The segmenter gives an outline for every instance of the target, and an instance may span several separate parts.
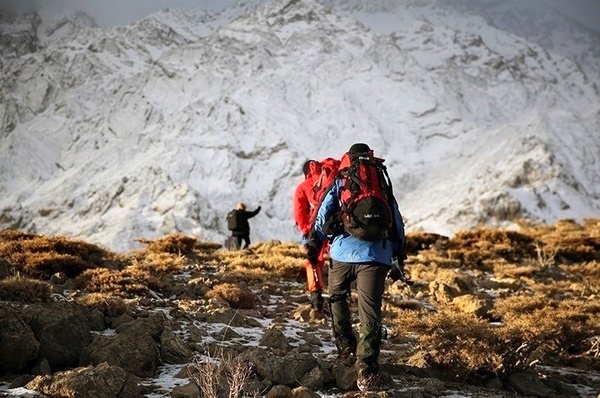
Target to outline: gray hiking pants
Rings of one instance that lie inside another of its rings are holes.
[[[381,318],[382,298],[385,287],[385,280],[389,267],[383,264],[373,262],[369,263],[347,263],[333,260],[328,275],[328,286],[330,298],[330,308],[332,319],[332,327],[337,346],[340,351],[349,348],[356,348],[356,356],[359,368],[367,371],[376,373],[379,369],[378,360],[381,343]],[[357,343],[352,328],[350,309],[350,289],[352,281],[356,281],[356,286],[358,298],[358,316],[360,323],[360,329]]]

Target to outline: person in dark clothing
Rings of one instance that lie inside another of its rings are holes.
[[[253,211],[247,211],[245,203],[238,203],[236,210],[236,226],[234,230],[232,230],[232,236],[237,238],[238,247],[242,248],[247,248],[251,244],[250,237],[250,228],[248,220],[249,219],[257,215],[261,211],[261,206],[259,206]],[[243,247],[242,246],[242,241],[246,242]]]
[[[335,341],[338,351],[338,360],[356,362],[358,369],[357,385],[361,391],[371,391],[383,388],[386,382],[380,374],[378,361],[382,336],[382,299],[385,287],[385,279],[391,268],[393,256],[401,256],[405,238],[403,220],[392,193],[389,205],[392,210],[394,233],[387,238],[373,241],[361,240],[344,230],[338,231],[332,236],[328,236],[327,222],[339,212],[342,206],[341,200],[343,185],[342,177],[338,175],[331,188],[324,196],[317,210],[307,246],[307,259],[311,262],[317,262],[319,250],[325,239],[331,239],[330,255],[333,260],[328,272],[329,302]],[[350,291],[352,282],[356,282],[358,297],[358,314],[360,326],[358,340],[353,332],[350,308]],[[363,143],[355,143],[342,158],[340,170],[344,170],[350,159],[360,156],[373,157],[370,147]]]

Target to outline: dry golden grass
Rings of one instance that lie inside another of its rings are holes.
[[[453,258],[458,258],[467,266],[477,268],[484,268],[484,261],[496,258],[502,258],[510,262],[522,261],[523,259],[532,258],[535,254],[535,243],[533,238],[518,232],[499,230],[484,228],[480,228],[470,231],[461,231],[457,233],[450,243],[451,249],[454,249]]]
[[[0,300],[13,301],[17,301],[26,303],[49,302],[50,300],[52,290],[51,285],[45,282],[27,277],[16,275],[0,280]]]
[[[89,293],[91,294],[86,294],[77,298],[75,301],[89,308],[94,308],[99,310],[106,316],[113,317],[117,317],[127,313],[128,311],[128,306],[122,298],[114,295],[101,293]]]
[[[227,263],[229,278],[239,278],[248,281],[257,281],[272,278],[280,278],[293,279],[297,278],[300,273],[304,273],[305,254],[299,245],[290,243],[281,243],[276,241],[254,244],[250,250],[236,251],[225,251],[218,253],[223,262]]]
[[[408,239],[420,243],[409,246],[418,249],[407,260],[406,267],[414,279],[423,283],[445,283],[451,286],[461,280],[462,271],[475,276],[474,282],[486,275],[494,277],[499,290],[496,295],[493,318],[502,320],[499,325],[493,326],[488,322],[467,314],[461,314],[443,302],[435,302],[436,312],[406,311],[386,305],[387,319],[391,321],[393,333],[418,342],[418,351],[408,363],[445,368],[458,376],[466,376],[473,373],[503,375],[533,367],[539,363],[567,363],[574,357],[592,360],[600,339],[599,297],[600,281],[600,266],[598,260],[600,244],[600,220],[586,220],[582,225],[566,220],[550,226],[525,225],[520,232],[506,231],[483,228],[458,233],[455,237],[447,241],[409,234]],[[427,290],[412,288],[421,296],[427,297]]]
[[[541,226],[524,223],[521,227],[523,231],[540,242],[545,253],[551,253],[554,257],[558,258],[563,262],[571,262],[600,261],[600,255],[598,251],[598,247],[600,238],[600,219],[586,219],[581,225],[572,220],[562,220],[552,225]]]
[[[408,234],[406,269],[418,283],[409,290],[387,289],[385,304],[385,320],[395,338],[411,343],[409,352],[398,354],[397,362],[442,368],[455,376],[466,377],[473,374],[503,376],[541,364],[565,364],[576,358],[597,367],[600,354],[600,220],[595,219],[579,224],[567,220],[546,227],[524,224],[519,232],[485,228],[461,232],[450,238],[424,233]],[[75,275],[77,286],[88,295],[86,303],[108,314],[122,310],[117,297],[138,297],[147,295],[149,289],[167,294],[182,282],[173,277],[184,269],[191,270],[191,278],[201,277],[204,288],[192,297],[225,300],[233,308],[255,308],[258,300],[251,291],[271,291],[276,294],[282,281],[305,282],[305,251],[297,244],[274,241],[257,243],[245,250],[231,251],[221,250],[221,245],[177,234],[153,241],[145,241],[147,248],[121,257],[81,242],[3,231],[0,235],[0,260],[11,267],[10,272],[28,269],[28,275],[44,279],[59,271]],[[451,305],[452,294],[461,295],[475,288],[478,293],[491,289],[495,291],[489,297],[495,302],[491,316],[497,323],[461,312]],[[435,301],[435,286],[449,286],[448,300]],[[197,311],[201,300],[190,300],[185,306]],[[394,294],[411,295],[413,300],[398,299]]]
[[[10,269],[9,274],[20,272],[32,278],[46,280],[56,273],[62,273],[70,278],[74,278],[78,287],[88,292],[107,293],[124,296],[131,296],[147,293],[148,289],[159,291],[172,288],[171,275],[181,270],[189,260],[178,253],[186,252],[192,257],[194,247],[212,253],[213,258],[218,258],[214,252],[221,247],[217,244],[207,243],[199,244],[196,239],[177,234],[153,241],[146,241],[149,247],[144,250],[132,253],[128,256],[119,255],[79,240],[62,237],[48,237],[22,233],[10,230],[0,231],[0,258]]]
[[[393,331],[406,340],[416,342],[419,350],[407,362],[416,366],[428,366],[441,367],[462,378],[475,373],[501,376],[532,368],[540,362],[551,363],[560,363],[574,356],[584,356],[594,352],[594,345],[600,333],[600,305],[575,300],[557,301],[540,295],[530,296],[519,295],[497,300],[494,310],[502,322],[495,326],[484,320],[471,315],[457,312],[450,307],[440,305],[436,312],[399,309],[388,311]]]
[[[597,304],[579,300],[555,300],[539,295],[531,296],[513,296],[498,300],[495,306],[495,312],[502,320],[503,325],[500,330],[506,332],[511,339],[517,333],[524,342],[530,346],[539,345],[544,352],[559,355],[563,353],[581,354],[589,349],[589,339],[595,336],[600,336],[600,316]]]
[[[237,284],[229,283],[223,283],[214,286],[211,290],[206,293],[205,298],[216,298],[224,300],[229,303],[230,307],[236,309],[253,309],[256,305],[256,297],[251,291]]]
[[[503,356],[493,326],[488,322],[477,318],[473,315],[458,313],[448,308],[442,308],[441,310],[430,314],[414,325],[413,333],[418,333],[418,342],[424,356],[430,365],[442,366],[453,372],[458,376],[463,377],[469,374],[485,369],[498,373],[501,368]]]
[[[120,271],[116,271],[100,268],[96,268],[85,271],[75,279],[76,286],[80,289],[91,293],[95,292],[100,293],[112,294],[127,297],[139,295],[144,295],[149,291],[145,281],[133,278],[125,272]]]
[[[153,254],[168,254],[184,256],[190,260],[199,263],[218,263],[219,259],[218,250],[222,248],[222,245],[214,242],[201,242],[196,238],[177,233],[154,240],[140,239],[138,241],[147,245],[144,249],[130,254],[134,258],[145,258]]]
[[[142,258],[134,258],[131,265],[124,270],[129,272],[131,276],[148,280],[153,279],[161,279],[168,275],[181,270],[185,265],[187,260],[184,256],[167,253],[157,253],[151,252]]]
[[[449,244],[449,238],[438,234],[429,233],[425,232],[416,232],[408,235],[407,237],[406,250],[409,255],[413,255],[417,253],[430,248],[434,248],[440,250],[447,249]]]
[[[146,251],[160,253],[169,253],[178,255],[191,253],[197,243],[197,239],[196,238],[177,233],[153,240],[143,239],[136,240],[147,245]]]
[[[130,260],[132,264],[121,270],[111,270],[99,268],[87,270],[75,280],[78,287],[88,292],[107,293],[128,297],[147,293],[149,289],[156,291],[168,290],[173,286],[172,274],[182,269],[186,262],[185,257],[166,253],[147,252],[146,258],[139,256]]]
[[[0,258],[17,270],[35,278],[47,279],[54,273],[61,272],[72,278],[80,274],[87,269],[98,267],[114,267],[120,262],[119,256],[94,245],[78,240],[74,240],[63,237],[48,237],[26,234],[10,230],[0,231]]]
[[[513,278],[517,279],[522,277],[526,277],[533,276],[539,271],[539,267],[532,265],[520,265],[503,262],[494,262],[492,266],[493,273],[495,277],[500,279],[507,278]]]

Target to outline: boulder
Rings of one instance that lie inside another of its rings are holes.
[[[9,371],[16,373],[20,372],[25,366],[27,362],[37,357],[40,344],[36,339],[31,329],[11,307],[7,305],[0,305],[0,372]]]
[[[268,347],[273,348],[285,350],[290,348],[290,344],[287,338],[283,332],[279,329],[275,327],[269,327],[265,332],[259,343],[259,345]]]
[[[47,359],[50,366],[53,370],[76,366],[78,365],[81,351],[93,341],[86,308],[76,303],[65,301],[60,301],[47,304],[34,304],[23,310],[23,318],[29,325],[36,339],[40,343],[38,355]]]
[[[304,386],[302,386],[296,388],[292,390],[292,398],[320,398],[320,395],[315,392]]]
[[[95,367],[91,366],[82,368],[55,373],[55,375],[39,376],[27,384],[26,388],[37,391],[43,394],[55,397],[74,398],[135,398],[142,397],[138,388],[140,380],[127,374],[123,369],[103,363]]]
[[[549,387],[544,384],[537,375],[532,373],[519,372],[511,374],[507,378],[505,382],[521,395],[535,397],[547,397],[551,395],[552,391]]]
[[[295,387],[299,385],[299,381],[301,380],[316,367],[319,365],[317,360],[311,353],[304,353],[290,352],[283,356],[278,356],[261,348],[253,348],[246,350],[243,354],[243,358],[254,364],[256,369],[256,373],[263,379],[265,379],[275,385],[277,384]]]
[[[175,387],[171,393],[171,398],[195,398],[200,396],[200,390],[198,386],[193,382],[184,385]]]
[[[268,392],[265,397],[268,398],[292,398],[292,392],[291,388],[285,385],[274,385]]]
[[[148,335],[157,342],[159,342],[165,326],[168,322],[165,313],[159,312],[146,318],[139,318],[131,322],[127,322],[119,325],[116,329],[116,334],[127,334],[133,336],[137,336]]]
[[[301,385],[314,390],[321,390],[324,386],[326,382],[327,376],[324,370],[318,366],[313,368],[310,372],[306,373],[300,381]]]
[[[347,391],[356,389],[357,373],[357,369],[353,366],[347,366],[343,363],[339,363],[333,366],[333,374],[335,378],[336,383],[336,387],[343,391]]]
[[[105,362],[111,365],[120,367],[131,374],[141,377],[149,377],[154,375],[158,365],[159,349],[158,345],[149,334],[143,334],[139,336],[125,333],[114,336],[105,336],[101,335],[95,336],[93,342],[82,351],[80,361],[81,365],[98,365]]]
[[[183,340],[176,335],[171,329],[165,329],[161,336],[161,342],[160,349],[161,357],[164,363],[173,364],[183,364],[191,362],[193,357],[193,353]]]
[[[480,318],[488,319],[492,318],[491,312],[494,303],[493,298],[481,294],[478,296],[470,294],[455,297],[451,303],[463,313],[472,314]]]

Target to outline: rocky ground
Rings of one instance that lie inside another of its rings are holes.
[[[356,369],[335,359],[335,349],[327,317],[310,310],[301,268],[293,277],[244,277],[236,261],[248,264],[266,248],[261,246],[242,252],[242,260],[221,261],[209,260],[197,255],[180,258],[184,264],[162,280],[167,285],[139,289],[145,293],[130,295],[123,309],[105,299],[102,306],[84,305],[85,294],[71,278],[51,277],[51,302],[27,303],[12,300],[0,301],[0,371],[0,397],[175,397],[179,398],[206,397],[353,397],[356,389]],[[444,397],[448,398],[479,397],[574,397],[597,398],[600,391],[600,375],[595,368],[587,366],[539,366],[535,372],[515,372],[506,379],[470,377],[468,382],[444,368],[420,367],[409,361],[417,351],[414,343],[397,334],[387,318],[388,337],[383,341],[381,357],[382,370],[391,383],[388,391],[370,395],[374,397]],[[432,287],[432,282],[419,281],[410,289],[398,282],[389,284],[385,299],[387,306],[400,301],[422,307],[432,307],[431,296],[421,293]],[[228,284],[228,290],[219,294],[211,294],[220,283]],[[128,288],[139,282],[132,278]],[[235,281],[228,276],[235,274]]]

